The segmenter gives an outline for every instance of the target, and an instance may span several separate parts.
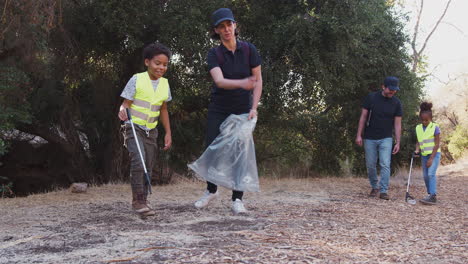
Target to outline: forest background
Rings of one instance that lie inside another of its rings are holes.
[[[203,151],[204,130],[211,83],[205,60],[207,51],[218,44],[208,37],[210,14],[219,7],[231,7],[240,26],[240,39],[254,43],[262,56],[263,94],[259,111],[259,119],[254,135],[260,176],[286,176],[348,175],[364,173],[363,150],[354,144],[361,103],[366,94],[379,89],[385,76],[394,75],[400,77],[402,90],[398,93],[404,112],[401,151],[392,158],[393,169],[407,164],[415,143],[413,131],[418,119],[417,110],[424,95],[423,86],[428,77],[423,56],[414,70],[410,49],[411,37],[404,29],[409,17],[403,12],[398,12],[398,1],[258,0],[215,0],[193,1],[171,0],[108,1],[41,0],[0,0],[1,13],[0,49],[0,175],[2,182],[2,195],[23,194],[42,191],[80,181],[96,184],[128,180],[129,160],[123,144],[117,112],[121,102],[120,93],[132,74],[145,70],[141,56],[142,47],[156,41],[166,45],[175,53],[166,75],[170,83],[173,99],[169,106],[174,145],[169,152],[160,151],[154,175],[155,183],[168,183],[174,174],[187,175],[186,164],[196,159]],[[452,162],[462,155],[467,146],[467,124],[460,107],[453,109],[449,104],[441,114],[448,132],[443,142],[444,162]],[[467,75],[460,79],[466,88]],[[467,101],[456,97],[464,105]]]

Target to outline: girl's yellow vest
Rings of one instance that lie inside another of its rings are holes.
[[[133,122],[139,125],[145,126],[150,129],[156,128],[159,119],[161,105],[168,99],[169,87],[167,79],[161,77],[155,93],[148,71],[136,74],[136,93],[132,104],[130,108],[132,116]]]
[[[422,156],[432,155],[433,149],[435,145],[435,139],[434,135],[436,127],[438,126],[436,123],[430,122],[424,131],[422,124],[419,124],[416,128],[416,132],[421,151]],[[438,150],[437,152],[440,152],[440,146]]]

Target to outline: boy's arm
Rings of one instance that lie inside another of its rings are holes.
[[[120,120],[125,121],[128,119],[126,111],[127,108],[130,108],[133,102],[133,101],[126,99],[125,98],[121,106],[120,107],[119,111],[118,116],[120,119]]]
[[[164,144],[165,144],[163,149],[166,150],[170,148],[172,144],[172,137],[171,132],[170,123],[167,106],[167,102],[163,102],[163,103],[160,110],[160,116],[161,122],[164,128],[165,132]]]

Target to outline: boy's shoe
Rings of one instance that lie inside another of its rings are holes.
[[[150,209],[146,204],[146,197],[144,194],[140,193],[132,193],[132,208],[135,212],[141,214],[150,211]]]
[[[390,198],[388,194],[386,193],[380,193],[379,198],[385,200],[389,200]]]
[[[202,197],[198,200],[194,204],[196,208],[200,209],[205,207],[214,199],[218,197],[218,191],[214,192],[216,193],[211,193],[207,190],[206,190]]]
[[[423,199],[420,200],[421,203],[428,205],[435,205],[437,201],[436,196],[437,195],[429,195]]]
[[[145,204],[146,206],[149,210],[146,212],[142,213],[143,216],[154,216],[156,213],[152,207],[151,208],[148,200],[145,200]]]
[[[379,189],[372,189],[370,193],[369,192],[369,197],[377,197],[378,193],[379,193]]]
[[[149,208],[149,211],[147,211],[140,214],[143,216],[154,216],[156,213],[153,209]]]
[[[151,210],[146,204],[142,203],[139,201],[134,201],[136,202],[132,202],[132,207],[135,212],[140,214],[145,213]]]
[[[232,212],[235,214],[239,214],[246,213],[248,212],[243,203],[242,200],[238,199],[236,199],[236,200],[232,202]]]

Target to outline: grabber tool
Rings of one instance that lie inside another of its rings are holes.
[[[406,191],[405,200],[406,202],[413,205],[416,204],[416,200],[409,194],[409,188],[411,179],[411,175],[412,169],[413,160],[416,155],[417,154],[413,153],[412,154],[410,165],[409,174],[407,183],[407,187]]]
[[[128,119],[130,122],[133,133],[137,147],[141,161],[142,165],[143,165],[146,182],[148,188],[148,192],[151,194],[152,193],[151,188],[151,183],[147,170],[144,159],[139,143],[138,139],[132,119],[130,112],[131,111],[127,108],[126,107],[126,111]]]

